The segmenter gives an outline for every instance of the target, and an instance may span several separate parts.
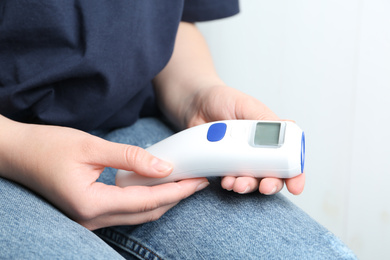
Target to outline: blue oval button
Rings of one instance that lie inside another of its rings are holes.
[[[209,127],[207,135],[207,140],[211,142],[215,142],[220,141],[224,137],[226,132],[227,126],[225,123],[214,123]]]

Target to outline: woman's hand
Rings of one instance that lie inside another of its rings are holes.
[[[212,87],[203,88],[196,92],[189,100],[193,101],[187,105],[188,109],[185,115],[187,127],[190,127],[209,122],[221,120],[238,119],[265,120],[280,120],[268,107],[258,100],[239,91],[222,85]],[[274,194],[280,191],[283,187],[285,182],[288,189],[292,194],[298,195],[303,191],[305,179],[305,173],[290,179],[265,178],[258,179],[247,177],[224,177],[221,183],[222,187],[228,190],[232,190],[239,193],[245,193],[252,192],[258,189],[262,194]]]
[[[184,198],[205,187],[208,183],[205,178],[193,179],[151,187],[142,187],[138,186],[121,188],[116,186],[110,186],[96,181],[106,166],[133,171],[144,176],[157,177],[167,176],[172,170],[172,166],[154,157],[144,150],[138,147],[109,142],[99,138],[77,130],[63,127],[32,125],[16,123],[0,116],[1,129],[0,146],[0,172],[3,177],[13,180],[26,186],[40,194],[55,205],[70,217],[89,229],[95,229],[107,226],[131,224],[139,224],[157,219]]]
[[[279,119],[271,110],[258,100],[234,89],[227,87],[218,76],[205,40],[194,24],[182,22],[179,27],[173,54],[167,66],[158,74],[154,80],[157,99],[161,109],[168,119],[180,128],[185,128],[212,121],[233,119],[274,120]],[[297,177],[285,180],[274,178],[257,179],[246,177],[225,177],[222,181],[222,187],[240,193],[246,193],[258,190],[264,194],[273,194],[278,192],[282,189],[285,181],[289,191],[294,194],[300,194],[304,186],[305,175],[301,174]]]

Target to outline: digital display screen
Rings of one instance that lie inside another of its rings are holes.
[[[268,122],[266,123],[261,122],[257,123],[256,128],[254,139],[254,144],[257,145],[273,146],[277,146],[279,145],[279,141],[281,125],[280,123],[272,123]]]

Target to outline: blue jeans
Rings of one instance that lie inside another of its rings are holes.
[[[223,190],[220,186],[218,178],[211,178],[209,187],[184,200],[156,221],[136,226],[119,226],[106,228],[91,232],[65,216],[43,198],[15,183],[0,178],[0,258],[13,259],[121,259],[122,257],[130,259],[298,259],[355,259],[354,255],[340,240],[281,195],[266,196],[256,193],[241,195]],[[156,118],[140,119],[134,126],[112,131],[95,131],[94,134],[113,141],[146,147],[172,134],[172,130]],[[114,184],[115,169],[107,168],[98,180],[109,184]]]

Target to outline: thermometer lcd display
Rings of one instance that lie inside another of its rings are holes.
[[[268,122],[266,123],[261,122],[257,123],[256,128],[254,139],[254,143],[255,145],[264,146],[278,146],[279,144],[280,134],[281,124],[279,123],[272,123]]]

